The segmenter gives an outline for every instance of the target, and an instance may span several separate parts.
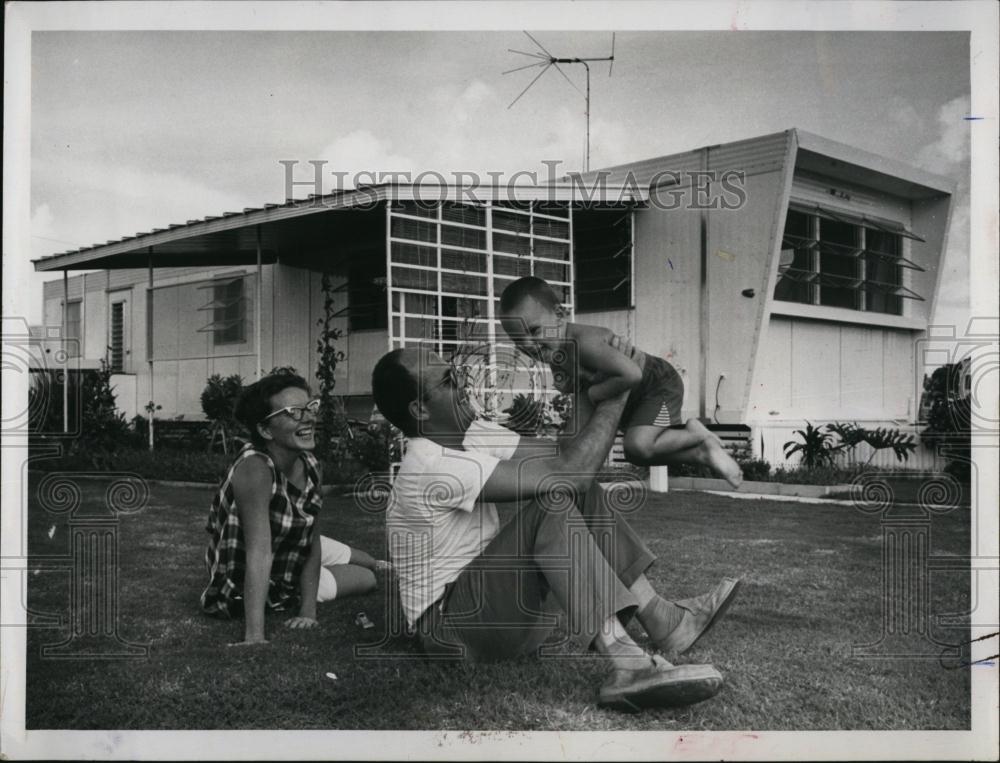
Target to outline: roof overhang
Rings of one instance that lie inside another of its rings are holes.
[[[365,187],[245,210],[241,213],[230,212],[108,242],[32,260],[37,272],[76,270],[256,264],[259,244],[262,263],[274,263],[289,249],[329,240],[343,230],[338,221],[345,212],[370,213],[392,201],[418,201],[424,203],[484,203],[488,201],[565,203],[576,206],[634,205],[646,203],[648,194],[632,185],[588,189],[573,183],[549,185],[513,186],[478,186],[387,184]]]
[[[954,194],[956,184],[952,180],[895,160],[855,148],[796,128],[798,149],[796,155],[796,169],[818,173],[828,177],[858,184],[901,198],[911,200],[927,199]]]

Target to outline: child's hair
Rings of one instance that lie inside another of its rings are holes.
[[[553,310],[557,309],[561,303],[559,298],[550,285],[543,279],[532,276],[520,278],[507,286],[502,293],[500,301],[501,312],[506,315],[511,313],[519,307],[526,298],[531,297],[544,306]]]
[[[288,371],[279,371],[266,376],[243,389],[235,405],[234,414],[235,418],[246,427],[254,446],[263,447],[265,443],[257,428],[257,424],[272,412],[271,397],[288,388],[297,388],[311,394],[310,387],[304,378]]]

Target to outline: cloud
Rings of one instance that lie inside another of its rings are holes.
[[[336,139],[321,151],[318,158],[327,162],[323,169],[323,189],[327,192],[341,188],[346,189],[355,187],[356,180],[362,183],[371,183],[378,180],[367,175],[373,172],[416,172],[419,164],[411,157],[395,152],[391,142],[379,137],[367,130],[355,130]],[[294,195],[298,197],[310,192],[308,187],[298,186]],[[333,172],[347,173],[342,181],[338,181]]]
[[[57,161],[37,160],[33,167],[33,195],[47,200],[36,207],[32,215],[33,250],[38,256],[120,238],[171,224],[259,205],[263,200],[221,191],[199,179],[137,167],[119,165],[113,166],[105,162],[61,158]]]
[[[938,137],[931,143],[919,150],[916,156],[916,164],[932,172],[943,174],[965,174],[970,154],[969,122],[963,118],[969,114],[970,102],[968,97],[963,96],[949,101],[940,108],[937,115]]]

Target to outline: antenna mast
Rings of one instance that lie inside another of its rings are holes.
[[[588,62],[609,61],[609,78],[612,73],[614,58],[615,32],[612,36],[611,54],[607,57],[589,57],[557,58],[547,51],[528,31],[523,32],[538,47],[541,53],[507,49],[511,52],[537,59],[537,62],[503,72],[504,75],[530,68],[544,67],[510,104],[507,108],[511,108],[541,77],[549,68],[554,67],[572,87],[585,97],[586,141],[584,171],[589,173],[590,165],[590,67]],[[586,71],[586,89],[584,93],[568,76],[558,64],[580,64],[584,66]]]

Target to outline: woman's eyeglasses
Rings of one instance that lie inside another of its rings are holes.
[[[288,415],[294,422],[301,422],[307,412],[316,415],[320,406],[320,399],[313,399],[303,406],[286,406],[274,411],[263,418],[261,423],[265,422],[273,417],[283,413]]]

